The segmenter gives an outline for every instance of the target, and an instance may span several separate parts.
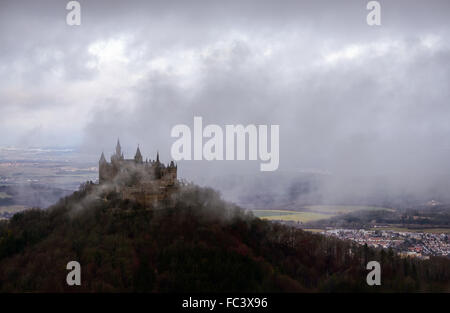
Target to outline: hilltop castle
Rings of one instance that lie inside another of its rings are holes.
[[[125,159],[121,147],[118,139],[115,154],[111,156],[111,162],[107,163],[103,151],[99,161],[99,184],[111,184],[115,187],[115,191],[119,193],[122,199],[128,199],[133,200],[144,205],[154,205],[161,201],[169,199],[171,194],[178,188],[177,171],[177,167],[172,160],[167,166],[160,162],[159,157],[159,153],[157,153],[156,160],[144,160],[138,146],[134,159]]]

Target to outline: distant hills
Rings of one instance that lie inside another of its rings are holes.
[[[184,186],[176,196],[174,208],[166,208],[164,204],[151,209],[130,201],[123,201],[111,190],[88,183],[46,210],[31,210],[14,215],[9,221],[0,222],[0,292],[193,292],[197,291],[212,292],[246,291],[261,292],[397,292],[431,291],[450,292],[450,259],[433,257],[429,260],[401,259],[391,251],[377,250],[259,219],[239,208],[222,200],[218,193],[213,190],[192,185]],[[366,285],[366,263],[373,260],[380,261],[382,268],[382,285],[373,287]],[[66,264],[74,259],[81,264],[82,285],[71,287],[66,285]]]

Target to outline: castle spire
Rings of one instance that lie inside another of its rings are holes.
[[[134,158],[135,160],[135,162],[140,163],[144,162],[143,161],[143,158],[141,153],[140,150],[139,145],[138,145],[136,153]]]
[[[159,151],[157,151],[157,157],[156,162],[159,163],[160,162],[159,159]]]
[[[104,152],[102,152],[99,162],[100,164],[105,163],[106,163],[106,159],[104,155]]]
[[[122,154],[120,142],[118,137],[116,148],[116,154],[119,158]]]

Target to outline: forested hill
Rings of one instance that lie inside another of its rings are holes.
[[[209,292],[240,291],[273,292],[365,291],[450,291],[450,259],[434,258],[424,261],[400,259],[391,252],[371,249],[257,219],[238,208],[223,201],[214,190],[191,186],[183,186],[176,198],[174,207],[161,207],[150,210],[128,201],[121,201],[114,192],[102,191],[97,185],[86,184],[78,191],[46,210],[33,210],[17,214],[8,222],[0,223],[0,292],[81,292],[88,291],[111,292],[184,292],[205,291]],[[369,287],[366,283],[366,263],[377,259],[382,265],[382,286]],[[81,264],[81,286],[66,286],[66,264],[74,259]]]

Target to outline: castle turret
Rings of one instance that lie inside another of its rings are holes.
[[[103,152],[102,152],[99,162],[99,164],[102,164],[107,163],[106,159]]]
[[[124,156],[122,152],[120,142],[118,138],[116,148],[116,154],[111,156],[111,160],[112,162],[116,162],[123,161],[124,160]]]
[[[117,140],[116,151],[116,156],[121,157],[119,156],[123,156],[122,155],[121,147],[119,139]]]
[[[105,157],[103,151],[102,153],[99,162],[99,183],[101,183],[105,180],[107,173],[108,168],[108,164]]]
[[[140,150],[139,146],[138,146],[134,159],[136,163],[143,163],[143,158],[141,153]]]

